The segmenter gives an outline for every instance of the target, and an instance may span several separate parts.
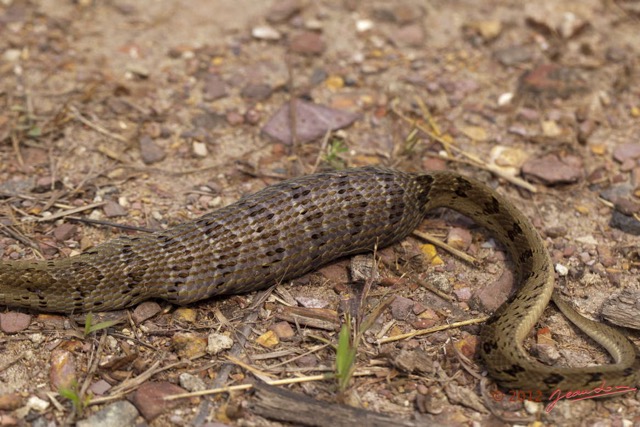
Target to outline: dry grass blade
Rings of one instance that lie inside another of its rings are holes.
[[[423,335],[445,330],[456,328],[473,324],[483,323],[489,319],[489,315],[484,317],[476,318],[435,327],[426,329],[422,329],[414,331],[409,333],[396,335],[391,337],[379,339],[376,343],[381,344],[412,338],[416,336]]]

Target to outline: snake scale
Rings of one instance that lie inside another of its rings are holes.
[[[504,245],[512,258],[520,285],[514,295],[494,313],[481,332],[481,352],[491,377],[507,389],[538,390],[547,395],[555,390],[588,390],[601,384],[634,386],[638,384],[640,361],[636,347],[614,329],[582,317],[554,294],[554,274],[551,260],[541,237],[528,220],[506,199],[480,182],[452,172],[442,171],[414,174],[371,166],[305,176],[270,186],[233,204],[171,229],[144,235],[119,237],[73,257],[47,261],[0,261],[0,305],[25,307],[47,312],[80,312],[113,310],[131,306],[149,298],[158,298],[182,305],[218,295],[239,293],[260,289],[279,281],[295,278],[340,257],[372,250],[376,244],[382,248],[400,240],[417,227],[427,211],[439,207],[451,208],[464,214],[491,231]],[[547,366],[528,356],[522,342],[541,315],[552,297],[563,313],[586,333],[606,348],[614,359],[614,364],[576,368]]]

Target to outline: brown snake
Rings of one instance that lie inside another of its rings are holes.
[[[507,199],[477,181],[446,170],[414,175],[375,166],[306,176],[270,186],[231,205],[169,230],[135,237],[119,237],[74,257],[49,261],[0,261],[0,305],[17,306],[52,312],[104,311],[128,307],[150,298],[161,298],[177,304],[187,304],[217,295],[247,292],[297,277],[339,257],[372,250],[376,244],[382,247],[402,239],[417,227],[427,211],[437,207],[447,207],[463,213],[491,231],[506,247],[513,261],[520,285],[516,293],[500,307],[483,328],[481,352],[490,375],[504,388],[540,391],[547,395],[556,390],[584,390],[602,385],[603,381],[612,386],[638,384],[640,361],[636,347],[614,329],[584,318],[554,295],[554,301],[573,323],[606,348],[615,360],[615,364],[577,368],[546,366],[527,355],[522,342],[541,315],[554,293],[554,275],[552,263],[541,237],[527,219]]]

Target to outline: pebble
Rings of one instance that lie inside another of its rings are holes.
[[[93,427],[97,426],[104,427],[113,427],[130,426],[135,424],[135,419],[138,417],[139,413],[135,406],[126,400],[121,400],[106,406],[94,414],[84,420],[77,421],[77,427]]]
[[[156,163],[162,160],[166,157],[166,153],[162,147],[155,143],[151,137],[147,135],[143,135],[139,140],[141,159],[146,164],[151,164]]]
[[[127,215],[127,210],[116,202],[111,200],[107,200],[105,205],[102,206],[105,216],[109,218],[118,217]]]
[[[230,111],[226,113],[226,119],[228,123],[232,126],[236,126],[240,125],[244,123],[244,116],[238,112],[236,111]]]
[[[473,305],[478,305],[484,310],[492,312],[496,310],[508,297],[513,287],[513,273],[509,270],[504,270],[503,274],[499,278],[475,293],[472,301]]]
[[[203,99],[208,102],[216,100],[227,96],[227,91],[226,86],[224,82],[221,77],[217,74],[209,74],[206,78],[203,89]]]
[[[522,167],[522,174],[528,179],[541,182],[548,185],[568,184],[577,182],[583,177],[583,171],[582,162],[578,157],[569,155],[561,158],[554,154],[550,154],[542,157],[534,157],[526,161]]]
[[[101,379],[95,382],[94,382],[90,385],[89,389],[93,394],[98,395],[103,395],[113,387],[108,383],[108,382],[103,379]]]
[[[270,330],[274,332],[280,340],[289,340],[295,336],[295,332],[291,326],[288,322],[283,321],[275,324],[270,327]]]
[[[206,144],[203,142],[197,141],[193,141],[192,146],[192,152],[195,157],[205,158],[208,154],[208,150]]]
[[[189,373],[184,372],[179,375],[180,386],[184,388],[190,392],[194,392],[201,391],[207,389],[207,387],[203,380],[199,377]]]
[[[398,29],[393,33],[391,37],[394,43],[399,46],[412,47],[420,47],[424,45],[425,39],[425,34],[424,30],[421,25],[417,24],[411,24],[402,27]]]
[[[271,96],[272,92],[272,88],[269,84],[263,83],[248,83],[241,91],[241,96],[246,99],[253,102],[258,102],[267,100]]]
[[[306,31],[295,35],[292,38],[289,45],[289,49],[293,52],[305,55],[319,55],[323,53],[326,47],[325,43],[320,34],[310,31]]]
[[[394,319],[399,320],[405,320],[412,314],[414,303],[412,300],[401,296],[396,296],[391,304],[391,312]]]
[[[173,315],[174,320],[181,322],[191,323],[195,323],[197,319],[197,311],[193,309],[186,307],[181,307],[176,309]]]
[[[636,159],[640,158],[640,143],[626,143],[618,145],[614,150],[613,153],[613,158],[617,161],[621,163],[628,159]]]
[[[207,346],[206,350],[209,355],[215,355],[219,353],[224,350],[230,349],[234,343],[232,339],[226,335],[221,334],[217,333],[211,333],[207,338]]]
[[[555,266],[555,270],[558,274],[559,276],[563,277],[568,275],[569,271],[567,267],[559,263],[558,262]]]
[[[266,15],[266,20],[271,23],[281,23],[289,19],[300,12],[303,8],[303,4],[301,0],[279,0],[272,3]]]
[[[539,65],[535,68],[524,73],[520,79],[519,91],[533,95],[551,99],[556,98],[567,98],[571,95],[585,90],[586,84],[579,74],[578,70],[568,67],[564,67],[557,64],[546,63]]]
[[[456,249],[463,251],[467,250],[470,245],[472,241],[472,236],[471,232],[467,229],[457,227],[449,228],[448,234],[446,240],[447,244],[451,246]]]
[[[530,62],[534,54],[534,50],[526,46],[518,45],[513,45],[502,49],[496,50],[494,54],[495,59],[503,65],[508,66],[512,66],[516,65]]]
[[[274,28],[270,26],[262,25],[264,26],[259,26],[252,28],[251,33],[252,37],[262,40],[272,40],[270,41],[280,40],[282,36],[280,32],[279,32]]]
[[[58,348],[53,350],[50,357],[50,369],[49,373],[51,389],[56,390],[62,388],[70,388],[73,383],[77,381],[75,357],[72,352]]]
[[[174,407],[181,403],[181,399],[171,400],[165,400],[164,397],[172,395],[185,393],[186,390],[174,384],[164,381],[157,382],[147,382],[141,385],[136,391],[131,400],[137,409],[148,422],[154,419],[165,411]]]
[[[640,235],[640,222],[632,216],[625,215],[617,210],[614,210],[610,221],[610,225],[615,228],[619,229],[627,233],[634,235]]]
[[[317,298],[299,296],[294,299],[302,306],[306,308],[326,308],[329,304],[329,302],[325,300],[321,300]]]
[[[172,345],[177,354],[182,358],[191,359],[199,355],[204,354],[208,344],[208,340],[204,337],[196,333],[190,332],[180,332],[174,334],[171,338]]]
[[[5,394],[0,396],[0,410],[5,411],[11,411],[17,409],[23,405],[23,398],[20,393],[13,393]]]
[[[0,313],[0,328],[4,333],[11,334],[23,331],[29,327],[32,318],[33,317],[27,314],[18,312],[7,312],[3,313]]]
[[[153,301],[147,301],[138,305],[134,310],[132,315],[132,319],[134,323],[139,324],[148,319],[154,316],[162,310],[159,304]]]

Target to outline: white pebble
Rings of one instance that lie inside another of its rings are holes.
[[[498,99],[498,105],[500,106],[504,106],[510,103],[511,103],[512,100],[514,96],[514,94],[510,92],[506,92],[506,93],[501,94]]]
[[[563,277],[568,275],[568,271],[569,272],[567,267],[559,263],[558,262],[555,266],[555,269],[558,274]]]
[[[268,26],[257,26],[252,29],[251,33],[252,37],[257,39],[268,40],[278,40],[281,38],[281,34],[277,30],[272,27]]]

